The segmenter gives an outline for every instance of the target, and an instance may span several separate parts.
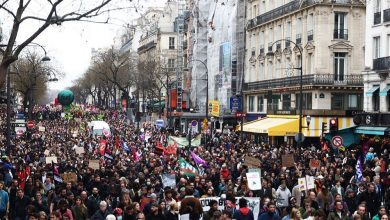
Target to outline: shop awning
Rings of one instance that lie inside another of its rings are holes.
[[[255,133],[259,133],[268,134],[268,136],[294,136],[298,131],[299,123],[298,116],[274,116],[270,115],[265,118],[250,122],[243,125],[243,130],[244,132]]]
[[[389,128],[387,127],[376,127],[364,126],[360,126],[355,129],[355,133],[360,134],[377,135],[384,135],[386,130]]]
[[[383,97],[387,96],[390,89],[390,85],[387,85],[384,89],[380,91],[380,96],[385,96]]]
[[[376,92],[379,88],[379,86],[373,86],[373,87],[369,89],[366,93],[367,98],[368,97],[372,97],[374,92]]]

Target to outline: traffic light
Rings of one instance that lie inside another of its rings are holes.
[[[322,127],[321,132],[322,136],[324,134],[327,127],[327,123],[326,122],[322,122]]]
[[[338,132],[338,118],[332,118],[331,120],[330,118],[329,125],[329,131],[332,133]]]

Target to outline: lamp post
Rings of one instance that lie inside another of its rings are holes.
[[[288,42],[294,45],[298,50],[300,54],[300,67],[294,67],[291,69],[295,69],[300,71],[300,76],[299,80],[300,84],[299,91],[299,123],[297,143],[298,148],[300,148],[302,143],[303,136],[302,131],[302,126],[303,102],[302,104],[303,96],[303,80],[302,82],[303,76],[303,72],[302,68],[303,54],[301,48],[294,42],[288,39],[281,39],[272,43],[271,47],[271,51],[269,51],[267,52],[267,56],[272,57],[274,56],[274,52],[272,50],[273,45],[276,43],[282,42],[283,41]]]
[[[11,94],[10,87],[11,83],[10,82],[10,66],[8,66],[7,70],[6,79],[7,83],[6,84],[7,105],[6,125],[6,150],[8,154],[10,150],[11,140],[11,100],[10,102],[11,97],[10,92]],[[38,46],[42,48],[45,54],[45,56],[40,60],[45,62],[51,60],[47,55],[47,51],[45,50],[43,46],[37,43],[32,42],[26,46]],[[0,47],[6,47],[9,45],[4,44],[0,44]],[[14,50],[18,47],[16,45],[16,47]],[[30,104],[31,106],[31,101]]]

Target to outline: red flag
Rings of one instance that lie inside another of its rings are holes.
[[[107,142],[106,140],[102,139],[101,138],[99,149],[99,153],[100,151],[101,156],[104,156],[106,148]]]
[[[172,140],[171,139],[168,143],[167,152],[167,154],[172,154],[176,156],[177,152],[177,145],[176,141]]]

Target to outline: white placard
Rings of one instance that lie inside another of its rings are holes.
[[[258,172],[248,172],[250,173],[246,173],[247,178],[248,186],[250,190],[260,190],[261,188],[261,180],[260,173]]]
[[[298,181],[298,183],[300,191],[305,191],[306,189],[306,179],[304,178],[299,178]]]
[[[309,191],[309,189],[314,189],[315,187],[314,177],[312,176],[306,176],[306,187]]]
[[[46,164],[51,164],[53,161],[53,163],[57,163],[57,157],[55,156],[51,156],[53,157],[46,157]]]
[[[41,126],[39,126],[38,129],[39,132],[45,132],[45,127]]]

